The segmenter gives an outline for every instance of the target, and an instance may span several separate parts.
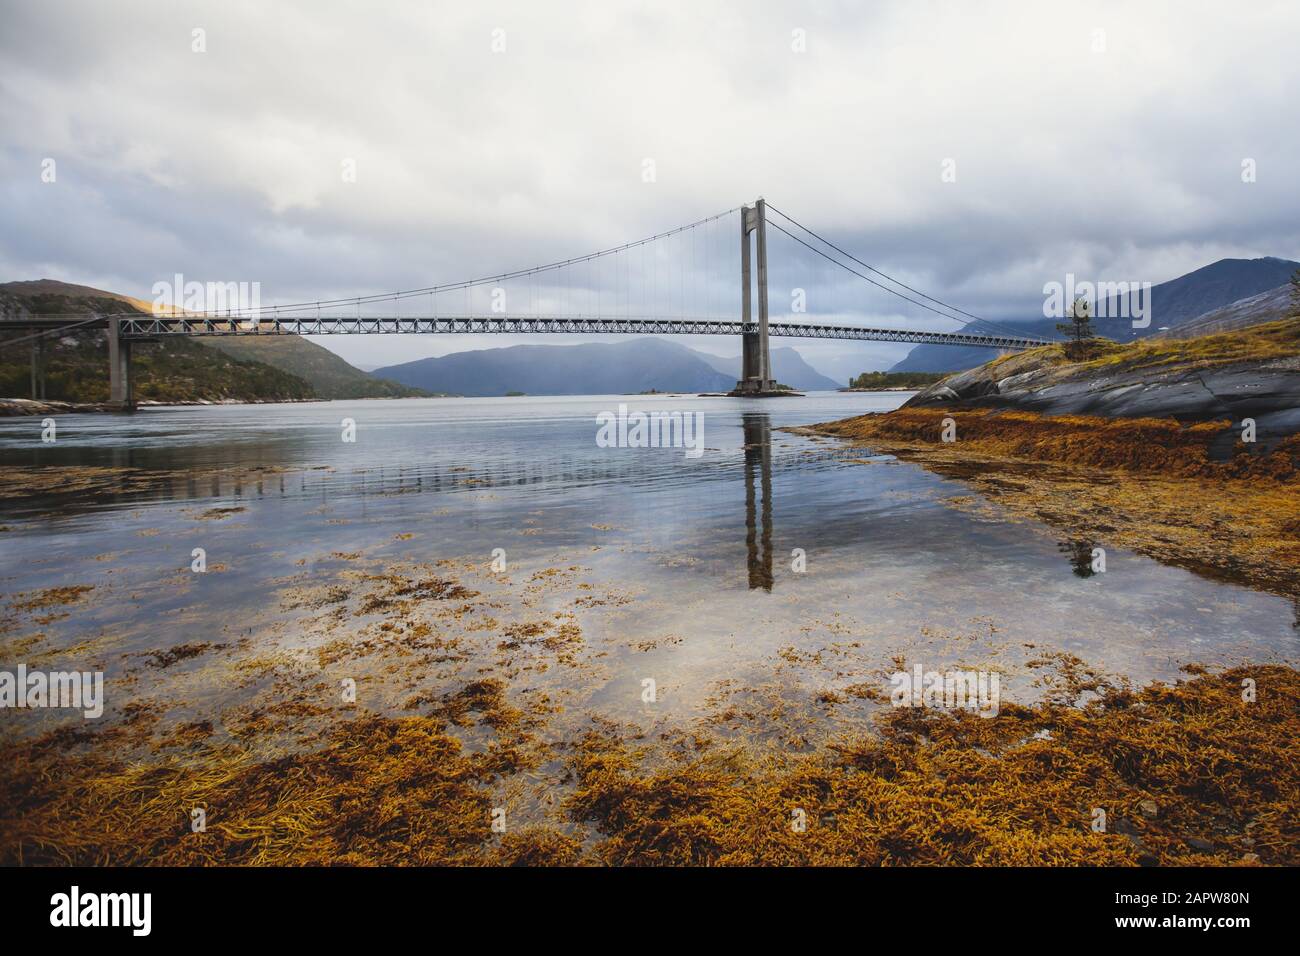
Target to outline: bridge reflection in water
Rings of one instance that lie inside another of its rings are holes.
[[[746,497],[746,537],[748,557],[748,580],[750,589],[761,589],[770,592],[773,586],[772,529],[771,424],[767,413],[743,413],[742,418],[744,441]]]

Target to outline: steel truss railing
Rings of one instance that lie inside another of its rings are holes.
[[[277,315],[257,320],[233,318],[135,315],[117,316],[122,337],[153,338],[164,336],[383,334],[614,334],[664,335],[670,334],[733,335],[758,331],[757,323],[728,320],[661,317],[605,318],[582,316],[515,317],[505,316],[440,316],[436,317],[382,316],[338,317]],[[770,336],[976,346],[1015,350],[1036,348],[1050,343],[1040,338],[965,332],[945,332],[839,325],[772,322],[767,329]]]

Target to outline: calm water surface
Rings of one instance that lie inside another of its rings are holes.
[[[896,407],[905,393],[823,394],[761,401],[675,397],[585,397],[416,400],[151,409],[129,416],[61,415],[55,445],[41,444],[39,419],[0,419],[0,466],[69,465],[142,468],[168,473],[143,492],[50,495],[0,503],[0,589],[9,599],[55,586],[94,585],[93,597],[47,623],[9,613],[0,642],[9,667],[30,647],[91,656],[114,679],[140,680],[139,654],[196,641],[274,640],[280,648],[294,643],[277,595],[285,580],[334,580],[356,559],[380,570],[390,562],[455,561],[483,569],[473,586],[486,588],[494,549],[503,549],[515,582],[551,567],[575,567],[589,589],[620,598],[583,611],[582,627],[598,665],[567,677],[557,668],[525,679],[566,690],[580,705],[636,719],[643,676],[653,673],[664,696],[659,714],[696,711],[723,689],[771,687],[802,699],[905,664],[997,669],[1004,674],[1003,696],[1028,700],[1043,692],[1029,659],[1058,651],[1138,683],[1179,677],[1182,664],[1296,661],[1298,638],[1292,606],[1281,598],[1210,580],[1133,554],[1108,548],[1106,573],[1089,575],[1080,560],[1095,543],[962,504],[972,490],[903,462],[777,429]],[[693,460],[678,449],[609,449],[596,446],[596,415],[623,402],[638,410],[703,411],[705,454]],[[183,695],[189,711],[222,706],[244,693],[232,682],[208,681]],[[539,612],[564,612],[585,592],[559,588],[528,598]],[[198,546],[219,573],[189,574],[191,552]],[[356,443],[340,440],[346,417],[356,421]],[[218,521],[203,515],[212,508],[243,508]],[[402,675],[404,688],[435,675]]]

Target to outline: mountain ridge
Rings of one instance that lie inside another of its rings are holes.
[[[161,400],[306,398],[343,399],[416,396],[424,392],[381,379],[355,368],[338,355],[295,334],[244,337],[164,340],[136,351],[138,397]],[[144,314],[152,314],[152,304],[127,295],[51,279],[0,282],[0,330],[7,318],[29,314],[87,315],[120,309],[114,302]],[[107,349],[101,332],[73,332],[47,338],[47,386],[73,390],[61,398],[79,401],[102,401],[107,399],[107,359],[96,354]],[[0,374],[0,392],[22,392],[30,378],[24,356],[5,356]],[[215,372],[218,368],[233,381],[227,383]],[[209,375],[204,372],[204,362],[212,366]],[[251,366],[265,366],[267,370],[257,371]]]
[[[638,337],[628,341],[579,343],[574,345],[525,344],[452,353],[445,356],[425,358],[378,369],[374,373],[405,384],[470,396],[493,396],[513,391],[533,395],[630,394],[652,390],[678,392],[723,391],[734,387],[736,378],[722,373],[685,345],[651,337]]]

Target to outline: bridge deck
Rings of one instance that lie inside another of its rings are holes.
[[[666,318],[604,318],[584,316],[519,317],[501,316],[369,316],[353,317],[291,316],[271,314],[255,322],[247,319],[204,316],[119,316],[122,336],[132,337],[304,334],[548,334],[735,335],[757,331],[757,325],[734,320]],[[1035,348],[1049,343],[1039,338],[955,331],[944,332],[812,323],[769,323],[769,336],[977,346],[1017,350]]]
[[[653,317],[639,318],[603,318],[587,316],[514,317],[506,316],[368,316],[336,317],[275,314],[263,315],[259,320],[205,315],[182,316],[130,314],[102,317],[87,323],[83,316],[20,318],[0,321],[0,329],[55,329],[76,324],[79,328],[107,327],[111,318],[119,320],[121,335],[126,338],[155,338],[163,336],[240,336],[290,334],[317,335],[345,334],[546,334],[735,335],[757,331],[757,324],[731,320]],[[975,346],[1022,351],[1048,344],[1044,339],[959,331],[945,332],[813,323],[770,322],[769,336]]]

